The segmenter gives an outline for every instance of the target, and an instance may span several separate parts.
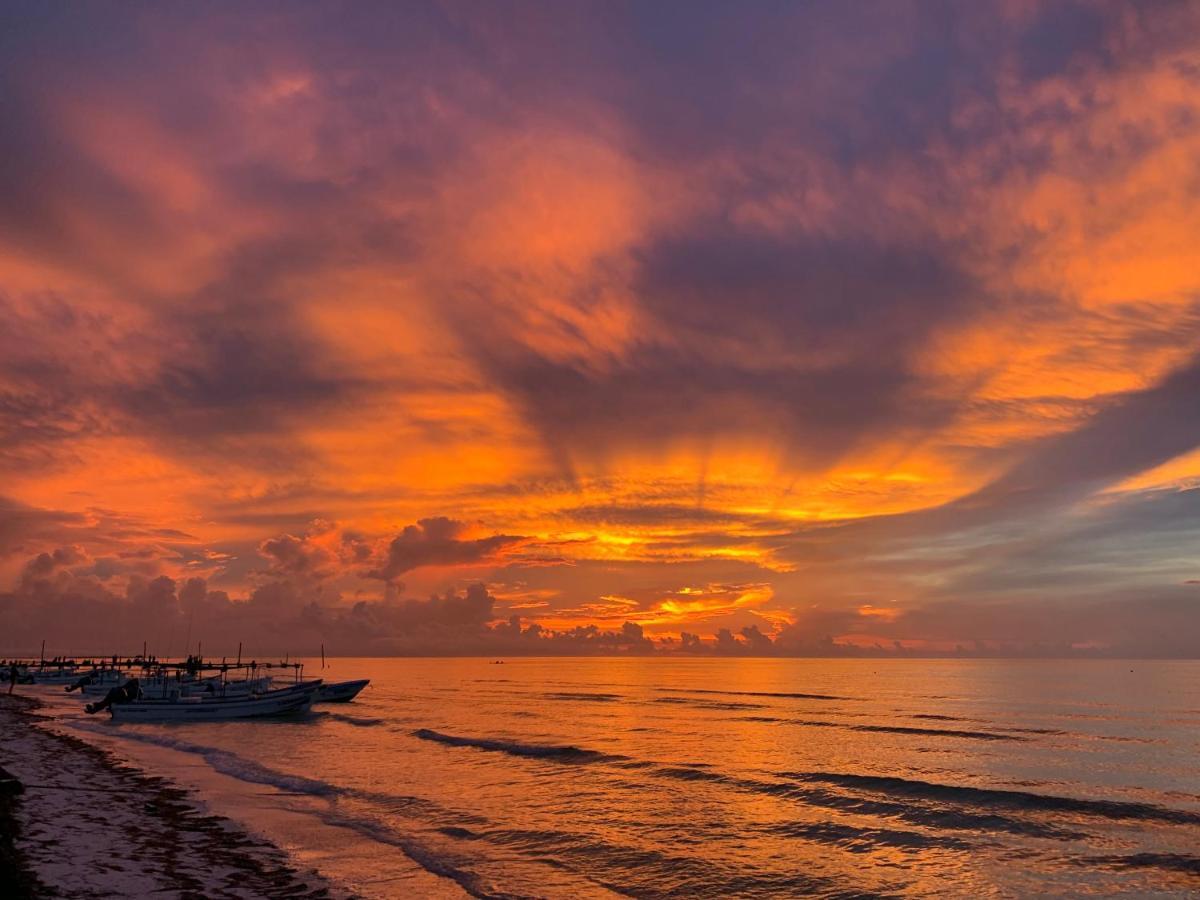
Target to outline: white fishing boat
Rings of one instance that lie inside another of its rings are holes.
[[[131,679],[137,678],[143,696],[147,698],[169,696],[172,691],[178,691],[191,685],[176,678],[143,677],[131,674],[124,674],[121,678],[117,680],[114,684],[124,684]],[[114,685],[113,681],[106,683],[95,683],[84,686],[81,692],[83,696],[90,699],[105,696]]]
[[[69,685],[85,674],[85,671],[72,667],[47,666],[45,667],[28,667],[25,674],[33,684],[42,685]]]
[[[181,697],[164,700],[141,700],[114,704],[109,708],[114,721],[125,722],[204,721],[283,716],[305,712],[309,709],[321,685],[320,679],[241,697],[207,698],[201,696]]]
[[[67,693],[78,691],[84,694],[91,693],[103,694],[112,687],[123,682],[129,677],[124,673],[114,669],[96,669],[91,671],[83,670],[64,685],[64,689]]]
[[[272,682],[271,675],[249,679],[223,681],[220,676],[196,678],[168,676],[163,677],[139,678],[139,686],[142,699],[168,699],[174,696],[191,696],[214,697],[245,696],[255,692],[270,690]],[[123,683],[132,676],[125,676],[115,682],[89,685],[83,688],[83,695],[87,698],[103,697],[114,684]]]
[[[218,697],[246,696],[271,690],[273,682],[272,676],[262,676],[260,677],[233,681],[229,680],[222,681],[219,677],[204,680],[185,685],[182,692],[183,696]]]
[[[108,670],[116,673],[116,677],[107,676],[104,683],[97,681],[83,686],[82,693],[87,696],[104,696],[113,683],[123,684],[132,679],[137,679],[144,693],[155,691],[168,691],[192,684],[202,684],[203,680],[186,674],[158,672],[147,675],[145,671],[131,670],[126,671]]]
[[[317,694],[315,702],[349,702],[370,683],[369,679],[362,679],[336,683],[322,684]]]

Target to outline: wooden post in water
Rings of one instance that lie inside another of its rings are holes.
[[[325,654],[324,645],[322,642],[321,647],[321,669],[323,670],[325,667]]]

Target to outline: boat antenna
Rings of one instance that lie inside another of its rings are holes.
[[[321,665],[322,671],[325,667],[325,652],[324,645],[325,644],[321,643]]]

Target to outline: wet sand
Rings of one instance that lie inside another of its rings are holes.
[[[100,898],[146,896],[192,898],[329,898],[337,896],[316,873],[297,871],[279,848],[251,835],[227,819],[209,814],[193,796],[167,781],[120,763],[101,749],[74,738],[39,727],[38,702],[30,697],[0,695],[0,766],[21,785],[0,791],[0,896]]]

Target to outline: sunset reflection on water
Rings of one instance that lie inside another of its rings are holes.
[[[370,676],[373,685],[352,705],[319,707],[306,721],[109,729],[121,744],[152,743],[198,753],[223,774],[285,790],[268,801],[309,815],[313,830],[296,838],[297,852],[311,854],[328,825],[340,827],[356,858],[378,860],[372,874],[325,859],[330,876],[369,896],[388,896],[387,860],[419,863],[450,890],[493,896],[744,896],[881,894],[983,896],[1111,892],[1183,895],[1196,888],[1200,834],[1200,769],[1194,756],[1200,734],[1200,664],[1182,662],[553,659],[492,661],[479,659],[341,660],[330,665],[337,678]]]

